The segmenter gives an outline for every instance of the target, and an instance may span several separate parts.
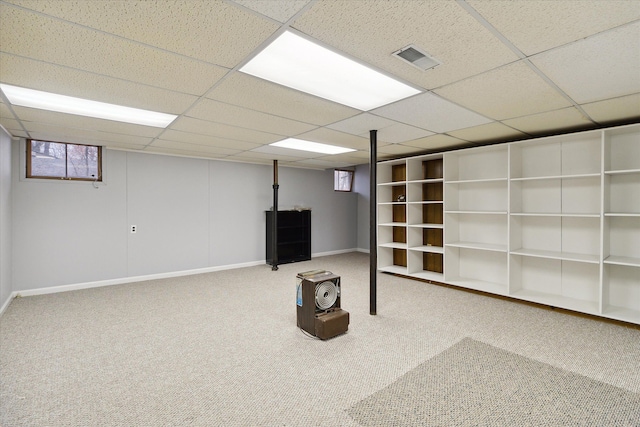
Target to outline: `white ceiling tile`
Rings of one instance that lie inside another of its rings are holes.
[[[602,123],[612,122],[634,118],[640,118],[640,92],[632,95],[581,105],[581,106],[589,116],[597,122]]]
[[[243,9],[217,0],[205,1],[183,0],[172,1],[154,0],[105,1],[101,0],[49,1],[13,0],[13,2],[27,8],[125,38],[229,68],[233,67],[256,48],[277,29],[277,25]]]
[[[463,140],[474,142],[481,142],[503,140],[511,140],[519,138],[527,138],[526,134],[497,122],[487,124],[460,130],[449,132],[450,135]]]
[[[193,151],[167,148],[148,146],[143,149],[144,153],[149,153],[165,155],[178,156],[200,158],[219,159],[227,157],[226,155],[200,151]]]
[[[15,119],[8,106],[0,100],[0,124],[8,131],[13,135],[15,131],[24,132],[19,122]]]
[[[225,161],[256,164],[269,165],[273,163],[272,159],[264,157],[257,157],[247,156],[246,154],[251,152],[244,152],[239,156],[228,156],[221,160]]]
[[[505,124],[516,129],[518,129],[531,135],[538,135],[547,134],[553,131],[577,130],[591,126],[593,123],[582,115],[576,108],[570,107],[559,110],[542,113],[524,117],[521,117],[504,121]]]
[[[605,33],[599,34],[569,45],[531,57],[532,62],[574,100],[581,104],[640,92],[640,21]]]
[[[31,126],[46,124],[75,129],[84,129],[90,131],[113,133],[152,138],[160,134],[162,129],[156,127],[152,127],[119,122],[81,116],[22,107],[14,106],[13,108],[17,115],[28,130]]]
[[[199,152],[223,156],[231,155],[240,153],[242,150],[226,148],[214,146],[207,146],[167,140],[161,139],[156,139],[147,147],[151,148],[162,149],[170,149],[191,152]]]
[[[467,144],[467,142],[451,136],[442,134],[435,135],[426,137],[404,143],[402,144],[405,145],[420,148],[424,150],[436,150],[454,147],[465,144]]]
[[[307,160],[302,160],[294,163],[304,165],[309,167],[313,167],[325,169],[332,168],[345,168],[353,165],[350,163],[340,162],[336,161],[315,159],[305,159]]]
[[[224,148],[235,150],[250,150],[260,146],[263,144],[234,140],[230,140],[208,135],[185,132],[174,130],[167,130],[161,134],[160,138],[164,140],[191,144]]]
[[[369,157],[369,152],[360,150],[358,151],[352,152],[334,155],[325,156],[317,157],[318,160],[334,161],[351,164],[352,165],[368,163]]]
[[[199,101],[193,108],[188,111],[188,116],[239,127],[250,127],[253,129],[265,132],[288,136],[293,136],[317,128],[317,126],[276,116],[269,114],[204,98]]]
[[[435,92],[443,97],[494,119],[500,120],[543,112],[570,106],[570,103],[523,62],[517,62],[439,89]],[[459,128],[463,128],[471,126],[464,126]]]
[[[382,129],[377,133],[377,141],[392,143],[390,144],[395,144],[422,138],[433,134],[433,132],[420,128],[400,123],[397,123],[393,125]]]
[[[370,138],[370,130],[377,130],[377,141],[391,143],[398,143],[423,137],[434,134],[432,132],[419,128],[401,123],[368,113],[363,113],[359,115],[327,126],[328,128],[348,133],[366,138]]]
[[[180,117],[171,124],[169,129],[174,130],[215,136],[224,139],[234,140],[264,144],[275,142],[283,139],[283,136],[243,128],[187,117]]]
[[[6,54],[0,53],[0,62],[1,78],[3,83],[49,92],[136,108],[146,109],[166,113],[181,114],[199,98],[195,96],[96,74],[66,67]]]
[[[377,153],[381,155],[384,154],[389,154],[397,156],[405,156],[414,155],[419,152],[423,151],[423,149],[415,147],[408,146],[400,144],[391,144],[386,146],[377,148]]]
[[[640,2],[627,0],[589,1],[560,0],[494,1],[466,0],[467,2],[509,40],[525,54],[530,55],[540,52],[640,19]]]
[[[491,120],[484,117],[472,111],[466,109],[431,93],[424,93],[371,111],[372,114],[388,118],[403,123],[411,125],[437,133],[442,133],[457,129],[473,126],[490,122]]]
[[[365,138],[325,128],[319,128],[297,136],[296,138],[316,142],[360,150],[367,150],[369,146],[369,138]]]
[[[397,123],[398,122],[365,112],[354,116],[334,123],[327,126],[328,128],[358,136],[368,135],[370,130],[379,130]]]
[[[516,60],[517,56],[454,1],[369,1],[333,0],[315,2],[309,11],[295,21],[292,26],[306,34],[376,67],[424,88],[430,89],[468,77]],[[443,63],[439,66],[426,72],[418,69],[392,56],[394,52],[410,44],[415,44]]]
[[[276,156],[283,156],[286,158],[313,158],[323,156],[323,153],[316,153],[307,151],[290,149],[281,147],[277,147],[269,145],[265,145],[254,149],[250,151],[254,153],[259,153],[268,154]]]
[[[112,142],[108,141],[100,145],[108,149],[116,150],[137,151],[141,151],[143,150],[145,146],[144,145],[130,144],[116,142]]]
[[[95,132],[88,134],[82,130],[77,130],[66,128],[61,129],[53,126],[46,125],[42,125],[31,131],[29,131],[30,137],[34,139],[47,140],[51,141],[104,146],[116,146],[129,149],[142,149],[147,143],[151,142],[151,138],[132,137],[126,135],[103,133]]]
[[[27,133],[20,129],[13,129],[11,130],[7,129],[7,130],[12,137],[17,138],[28,138],[30,137]]]
[[[23,130],[18,121],[12,118],[5,116],[1,116],[0,114],[0,125],[1,125],[8,131],[13,135],[15,130],[16,131],[20,131],[22,132]]]
[[[274,160],[283,161],[299,161],[302,157],[298,156],[294,156],[282,154],[266,153],[258,152],[254,150],[239,153],[229,157],[235,159],[239,159],[264,160],[271,162]]]
[[[38,60],[117,78],[196,95],[202,95],[229,70],[224,68],[179,56],[166,51],[86,28],[25,10],[1,4],[2,26],[0,26],[0,43],[4,52],[30,57]],[[56,7],[58,2],[46,3]],[[125,2],[103,2],[111,4]]]
[[[359,110],[348,107],[291,89],[242,73],[235,73],[226,79],[210,92],[206,97],[222,102],[295,120],[316,125],[325,125],[359,114]]]
[[[272,0],[268,1],[260,0],[232,0],[236,3],[253,10],[263,15],[282,23],[286,22],[308,4],[310,0]]]
[[[77,129],[39,123],[35,123],[26,127],[33,138],[36,135],[44,136],[45,135],[51,135],[48,139],[59,142],[67,142],[98,145],[109,142],[138,146],[143,146],[151,142],[152,138],[127,135],[115,133],[101,132],[97,132],[92,130],[82,129]]]

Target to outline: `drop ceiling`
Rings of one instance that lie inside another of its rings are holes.
[[[279,160],[280,165],[309,168],[347,167],[368,162],[369,130],[378,129],[378,158],[385,159],[478,144],[509,141],[640,120],[640,1],[510,1],[246,0],[120,1],[98,0],[0,0],[0,83],[179,115],[166,130],[9,105],[4,95],[0,100],[0,124],[14,137],[101,145],[113,149],[258,163]],[[237,71],[280,34],[289,29],[420,89],[420,94],[367,112],[308,95]],[[354,152],[336,155],[324,155],[268,146],[288,137],[353,148]],[[413,44],[442,63],[425,72],[393,56],[394,52]]]

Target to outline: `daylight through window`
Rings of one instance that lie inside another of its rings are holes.
[[[352,192],[353,176],[354,172],[350,170],[337,170],[337,168],[334,172],[334,190],[337,191]]]
[[[101,147],[97,146],[75,144],[34,140],[27,140],[27,178],[60,179],[94,181],[102,181],[101,153]]]

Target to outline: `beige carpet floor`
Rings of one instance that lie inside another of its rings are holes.
[[[402,379],[406,375],[467,339],[572,374],[633,394],[640,393],[640,330],[624,326],[383,274],[378,279],[378,316],[369,316],[368,255],[353,253],[282,266],[276,273],[266,266],[15,299],[0,318],[0,426],[50,426],[362,426],[352,408]],[[295,303],[295,274],[312,269],[328,269],[342,277],[342,307],[351,313],[349,333],[324,342],[308,338],[296,326]],[[493,425],[514,425],[497,419]]]
[[[640,394],[632,392],[497,348],[469,338],[465,338],[407,373],[390,385],[361,401],[348,410],[349,414],[363,426],[423,426],[427,425],[469,427],[474,426],[577,426],[640,426]]]

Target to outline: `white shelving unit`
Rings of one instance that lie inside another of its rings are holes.
[[[507,257],[508,245],[508,146],[500,145],[445,153],[445,282],[468,288],[505,295],[508,290]]]
[[[409,159],[387,162],[379,166],[377,189],[380,202],[378,205],[378,248],[379,270],[406,275],[434,281],[443,281],[443,173],[443,155],[429,155]]]
[[[379,270],[435,281],[624,321],[640,324],[640,124],[462,150],[378,163],[378,194]],[[434,271],[436,256],[441,266],[440,271]],[[403,190],[406,198],[401,202],[396,199]],[[439,169],[433,167],[439,161]]]
[[[602,227],[603,255],[601,312],[607,317],[640,323],[640,139],[637,127],[624,127],[610,130],[604,132],[603,155],[603,210]]]

